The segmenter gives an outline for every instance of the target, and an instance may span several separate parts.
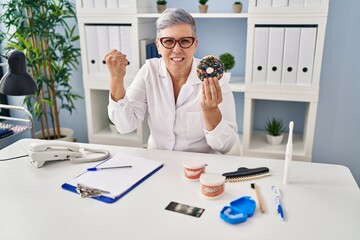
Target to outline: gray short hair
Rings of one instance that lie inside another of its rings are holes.
[[[196,36],[196,27],[194,18],[192,17],[190,13],[189,13],[183,9],[179,8],[167,8],[156,21],[156,29],[158,37],[159,37],[159,32],[164,29],[177,24],[188,24],[192,27],[193,35],[195,38]]]

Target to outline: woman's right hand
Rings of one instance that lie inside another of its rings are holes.
[[[125,94],[124,83],[124,79],[126,72],[126,67],[129,63],[127,59],[126,60],[126,55],[120,52],[115,49],[114,49],[105,55],[104,59],[106,62],[110,75],[110,90],[111,96],[114,101],[117,101],[123,98]]]

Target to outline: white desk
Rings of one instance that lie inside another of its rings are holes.
[[[114,204],[108,204],[92,199],[82,199],[76,194],[60,189],[63,183],[81,173],[88,167],[94,166],[94,163],[72,164],[68,161],[45,163],[44,168],[35,169],[26,158],[3,162],[0,162],[0,240],[112,239],[133,240],[154,239],[158,240],[189,239],[293,239],[360,239],[360,191],[349,170],[343,166],[300,162],[292,162],[291,185],[282,185],[283,162],[278,160],[269,160],[240,157],[140,149],[123,147],[92,145],[97,147],[109,149],[113,154],[120,151],[138,156],[161,161],[165,163],[163,168]],[[182,176],[182,159],[205,159],[208,165],[206,169],[207,173],[219,174],[234,170],[241,166],[250,167],[266,166],[270,168],[272,175],[261,179],[235,183],[226,183],[226,192],[221,199],[213,200],[204,199],[200,193],[200,182],[188,182]],[[252,196],[256,200],[254,191],[250,186],[250,182],[255,182],[259,188],[263,198],[266,213],[262,214],[257,206],[255,214],[245,222],[237,225],[230,225],[218,217],[221,209],[231,201],[243,196]],[[170,201],[174,201],[204,208],[206,212],[199,218],[193,217],[164,210]],[[275,208],[274,195],[269,188],[275,184],[280,188],[283,197],[282,202],[285,213],[285,222],[280,221]],[[23,154],[23,149],[19,145],[24,139],[0,151],[0,158],[14,157]]]

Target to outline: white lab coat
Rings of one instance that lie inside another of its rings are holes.
[[[202,93],[202,83],[198,78],[196,72],[196,67],[199,60],[194,58],[192,68],[187,81],[181,88],[176,104],[175,103],[172,81],[170,76],[166,68],[164,61],[160,58],[147,60],[136,76],[130,87],[126,90],[126,94],[124,98],[116,102],[109,97],[108,113],[110,119],[115,125],[117,129],[120,133],[129,133],[136,129],[142,122],[147,112],[147,119],[150,130],[150,136],[148,142],[148,148],[153,149],[158,149],[210,153],[225,153],[229,151],[236,142],[238,137],[237,130],[235,107],[234,99],[229,84],[224,80],[220,80],[223,100],[219,107],[222,114],[222,119],[216,128],[211,131],[205,130],[203,117],[200,104]]]

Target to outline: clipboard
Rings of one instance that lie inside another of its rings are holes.
[[[163,163],[158,161],[134,156],[123,153],[120,153],[109,159],[104,161],[96,166],[98,168],[102,168],[115,167],[128,165],[132,166],[129,168],[107,169],[95,171],[86,171],[76,177],[65,182],[61,187],[65,190],[80,194],[79,188],[82,189],[89,189],[93,191],[98,191],[98,196],[89,196],[92,198],[107,203],[114,203],[129,192],[147,179],[163,167]]]

